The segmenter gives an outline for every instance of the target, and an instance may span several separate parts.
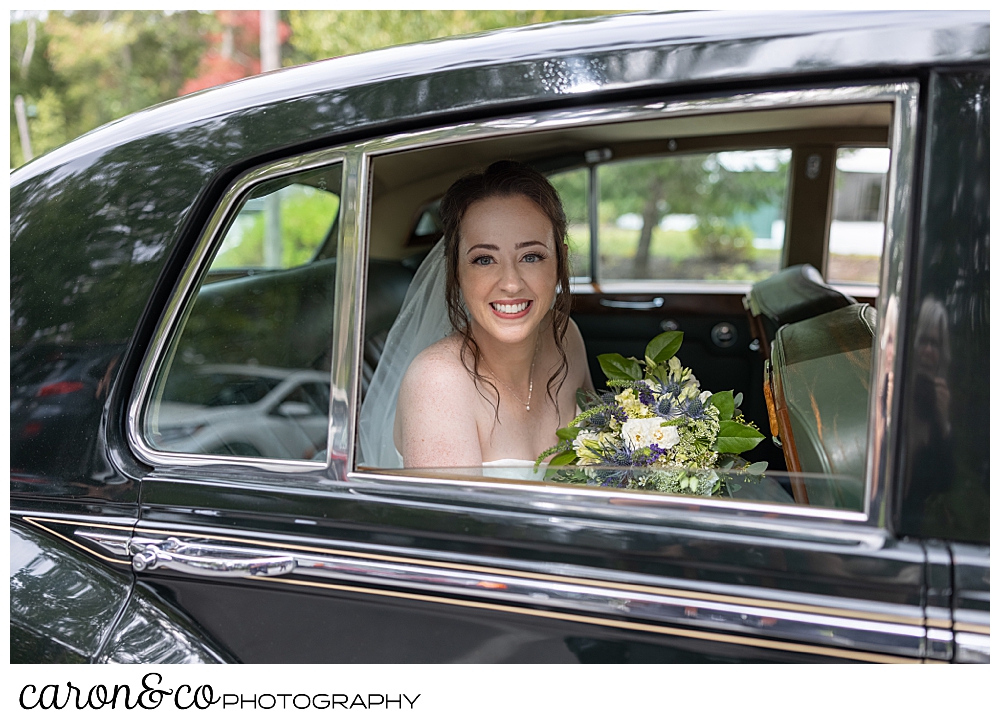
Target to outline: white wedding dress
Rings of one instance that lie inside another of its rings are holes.
[[[403,467],[403,460],[394,443],[393,434],[398,394],[402,379],[413,360],[420,352],[452,332],[445,297],[446,264],[443,239],[433,247],[416,272],[406,294],[399,314],[389,331],[381,358],[372,378],[359,415],[359,438],[358,448],[359,464],[370,467],[397,469]],[[544,464],[535,473],[535,461],[510,459],[483,462],[483,476],[533,480],[541,480],[544,473]]]

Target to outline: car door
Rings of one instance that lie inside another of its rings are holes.
[[[488,122],[397,138],[382,138],[269,163],[244,174],[225,191],[165,309],[132,396],[128,443],[152,469],[142,480],[139,522],[126,545],[109,534],[92,538],[104,555],[132,565],[141,594],[176,606],[221,658],[250,662],[463,662],[914,661],[951,656],[925,623],[926,553],[919,542],[897,540],[878,521],[886,479],[871,474],[862,510],[838,510],[778,503],[763,493],[726,500],[529,483],[485,477],[482,470],[373,470],[358,462],[354,448],[364,352],[372,314],[389,297],[400,303],[399,286],[379,288],[370,274],[378,168],[409,163],[401,152],[415,149],[430,155],[459,140],[490,154],[492,141],[531,143],[508,130],[517,124]],[[186,393],[192,367],[223,363],[330,372],[331,386],[326,459],[296,459],[236,446],[223,451],[190,452],[164,442],[198,434],[195,421],[163,427],[159,405]],[[211,271],[248,226],[239,220],[250,200],[265,200],[297,184],[338,190],[336,213],[317,233],[336,240],[336,254],[321,252],[246,275],[214,280]],[[727,320],[748,345],[749,333],[736,312],[737,291],[691,295],[676,289],[660,292],[665,310],[601,304],[601,300],[648,303],[647,295],[610,294],[595,289],[578,316],[595,351],[628,349],[671,318],[692,331],[693,347],[711,350],[712,330]],[[877,100],[896,109],[891,143],[898,159],[913,158],[912,84],[843,88],[836,101]],[[684,100],[673,105],[600,108],[533,118],[555,128],[593,127],[608,119],[664,120],[691,115],[698,105]],[[889,184],[897,193],[888,224],[903,239],[909,165],[899,161]],[[751,386],[752,362],[741,351],[727,364],[723,349],[717,383]],[[777,471],[764,485],[779,499],[788,475]],[[753,99],[780,111],[790,99],[785,93]],[[876,462],[886,441],[876,436],[869,453]],[[818,101],[805,92],[790,105],[807,106]],[[127,640],[114,653],[126,657]]]

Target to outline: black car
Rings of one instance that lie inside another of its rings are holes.
[[[91,132],[11,173],[11,661],[16,662],[989,662],[989,15],[981,12],[635,14],[519,29],[373,52],[270,73],[165,103]],[[770,463],[765,477],[714,496],[674,495],[517,477],[500,470],[398,470],[367,462],[357,449],[358,414],[413,274],[440,233],[436,202],[456,177],[501,158],[517,159],[550,176],[569,215],[574,318],[586,341],[595,384],[604,381],[597,354],[641,355],[648,340],[666,329],[685,332],[681,357],[707,389],[742,391],[742,413],[769,437],[747,459]]]

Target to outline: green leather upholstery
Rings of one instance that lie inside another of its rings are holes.
[[[832,480],[827,484],[809,483],[809,504],[860,510],[867,442],[869,389],[876,321],[874,309],[869,304],[854,304],[782,327],[777,332],[772,348],[771,361],[775,403],[779,421],[791,426],[790,435],[782,429],[783,444],[792,444],[801,472],[852,477],[857,484],[841,484]]]
[[[777,330],[784,324],[790,324],[856,303],[853,298],[829,286],[815,268],[807,263],[787,268],[754,285],[746,301],[750,315],[761,318],[767,341],[773,340]]]

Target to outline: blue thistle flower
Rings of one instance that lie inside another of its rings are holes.
[[[654,408],[657,415],[666,419],[670,419],[678,417],[682,412],[679,405],[674,398],[668,397],[662,397]]]
[[[697,398],[692,398],[687,404],[684,413],[688,417],[693,420],[701,420],[707,417],[703,403]]]
[[[600,398],[603,403],[607,405],[611,405],[615,403],[615,394],[609,391],[606,391],[601,394]]]
[[[662,395],[677,398],[682,391],[681,385],[677,382],[673,380],[669,380],[662,388]]]
[[[608,425],[608,413],[601,411],[593,414],[588,421],[588,427],[599,429],[602,429]]]

